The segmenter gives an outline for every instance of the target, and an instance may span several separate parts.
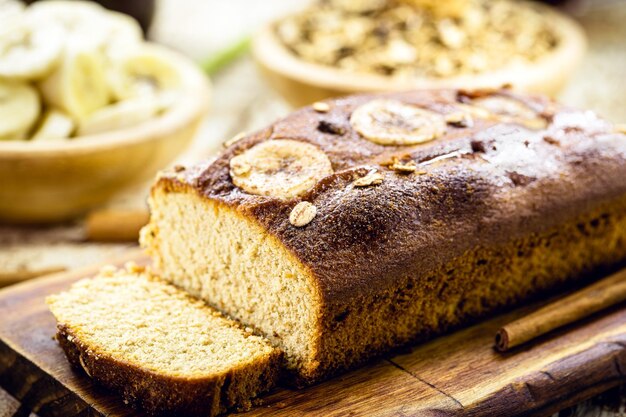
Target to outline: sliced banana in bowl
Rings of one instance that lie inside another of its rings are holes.
[[[18,131],[10,124],[0,129],[9,132],[2,137],[18,140],[51,137],[81,138],[95,134],[101,139],[103,133],[132,128],[163,113],[174,106],[174,101],[183,113],[195,105],[184,100],[171,100],[173,96],[180,97],[194,96],[198,84],[207,85],[206,80],[189,60],[166,48],[144,41],[142,30],[138,22],[128,15],[108,10],[94,2],[78,0],[47,0],[24,7],[21,3],[11,3],[9,8],[0,7],[0,80],[31,82],[37,88],[45,109],[42,119],[31,123],[28,128]]]
[[[140,48],[144,39],[142,30],[137,21],[131,17],[125,14],[111,11],[108,11],[106,20],[102,22],[103,30],[106,34],[105,54],[109,60],[113,60],[130,52]]]
[[[39,23],[22,14],[9,21],[0,22],[0,78],[10,79],[33,80],[39,79],[48,74],[60,59],[65,39],[64,33],[60,26],[53,22]]]
[[[294,198],[308,191],[322,178],[333,173],[332,165],[327,155],[316,146],[305,142],[289,139],[273,139],[258,144],[231,159],[230,164],[230,175],[234,184],[246,192],[252,194],[273,197],[286,200]]]
[[[172,52],[162,47],[152,44],[147,44],[125,56],[119,57],[109,71],[108,80],[114,98],[120,100],[174,90],[181,87],[182,82],[180,69],[175,64],[176,60],[172,58]]]
[[[48,109],[44,114],[37,129],[31,137],[31,140],[35,141],[50,140],[61,140],[68,139],[74,131],[76,126],[74,120],[62,111],[55,109]]]
[[[38,21],[56,21],[63,25],[64,28],[69,31],[87,27],[89,23],[101,18],[101,14],[104,9],[99,4],[89,1],[57,0],[48,0],[46,1],[36,2],[27,8],[27,12]]]
[[[15,0],[0,0],[0,28],[11,22],[21,17],[25,9],[25,5],[21,1]]]
[[[209,108],[210,84],[204,72],[189,58],[161,47],[147,58],[151,45],[144,42],[138,25],[131,17],[111,12],[90,2],[49,0],[5,14],[0,13],[0,66],[10,78],[0,75],[0,140],[0,164],[0,178],[8,179],[0,187],[0,221],[37,223],[71,219],[105,202],[121,189],[145,181],[173,160],[191,141]],[[40,39],[51,22],[55,23],[63,38],[58,57],[52,59],[56,36],[46,35],[47,49],[39,52]],[[115,94],[109,80],[110,71],[127,68],[122,88]],[[19,32],[9,30],[23,18],[37,22],[24,37],[12,40]],[[26,56],[27,52],[33,57],[18,62],[22,67],[13,64],[13,56]],[[5,54],[12,59],[3,60]]]
[[[54,22],[61,25],[70,44],[86,46],[102,50],[107,59],[111,59],[123,52],[133,48],[143,42],[143,34],[138,22],[129,16],[117,12],[106,10],[95,2],[64,0],[46,0],[48,1],[36,2],[27,9],[28,14],[34,20],[43,24],[50,22]]]
[[[414,145],[432,140],[444,134],[446,130],[446,122],[444,117],[440,114],[395,100],[387,99],[374,99],[360,106],[354,110],[350,118],[350,122],[354,129],[363,137],[372,142],[383,145]]]
[[[28,84],[20,82],[12,82],[0,80],[0,140],[5,140],[22,139],[29,131],[35,123],[40,113],[40,99],[36,90]]]
[[[67,48],[59,64],[52,74],[40,82],[39,86],[44,99],[48,104],[53,105],[63,110],[77,120],[82,120],[98,109],[109,103],[109,92],[104,71],[104,59],[97,49],[92,49],[84,46]]]
[[[117,103],[104,107],[96,111],[80,123],[77,133],[80,136],[92,135],[109,131],[122,129],[137,125],[153,118],[160,113],[174,104],[177,96],[163,92],[153,96],[140,96],[117,102]]]

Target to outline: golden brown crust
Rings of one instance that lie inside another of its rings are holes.
[[[194,379],[178,378],[151,372],[131,363],[121,362],[113,358],[98,354],[74,335],[68,326],[58,323],[57,339],[71,364],[102,385],[120,394],[125,403],[140,408],[153,415],[213,416],[234,408],[250,408],[251,399],[275,386],[279,376],[281,359],[281,353],[275,349],[262,361],[258,361],[244,369],[232,369],[225,373],[208,378]]]
[[[163,175],[155,186],[174,191],[191,188],[207,198],[231,205],[254,218],[296,255],[315,274],[325,303],[330,305],[350,297],[372,294],[393,287],[396,277],[409,270],[424,275],[476,246],[500,243],[561,224],[626,193],[626,135],[612,132],[610,125],[589,113],[563,108],[541,97],[520,96],[507,90],[471,92],[452,90],[436,90],[389,94],[385,96],[446,114],[454,112],[458,103],[491,94],[514,97],[536,111],[549,124],[545,130],[531,130],[518,124],[475,118],[473,127],[448,126],[447,134],[435,141],[413,146],[382,146],[364,139],[351,128],[349,118],[354,108],[371,99],[372,95],[356,96],[329,101],[330,111],[321,114],[309,107],[297,111],[266,129],[234,144],[215,160],[172,175]],[[329,156],[335,173],[324,178],[309,192],[300,198],[288,201],[247,194],[232,184],[228,166],[230,158],[262,141],[280,138],[295,139],[315,144]],[[312,202],[318,210],[315,219],[305,227],[295,228],[288,222],[291,209],[301,200]],[[408,175],[394,171],[384,165],[393,156],[409,158],[420,164],[442,156],[452,156],[419,167],[421,172]],[[375,167],[386,176],[381,185],[355,188],[351,184],[356,174],[363,175],[369,167]]]

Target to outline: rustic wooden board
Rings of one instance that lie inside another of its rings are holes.
[[[423,416],[511,416],[527,414],[546,415],[599,393],[624,381],[626,374],[626,306],[619,306],[573,326],[569,327],[542,339],[530,346],[502,355],[492,349],[493,337],[498,326],[534,308],[528,307],[440,338],[397,356],[379,360],[361,369],[304,390],[278,388],[244,416],[294,416],[314,414],[328,416]],[[47,295],[67,288],[72,282],[95,273],[100,266],[52,275],[0,291],[0,385],[21,401],[24,409],[30,408],[41,416],[139,416],[143,415],[126,406],[113,394],[93,384],[85,375],[70,368],[61,350],[52,338],[56,324],[43,301]],[[137,251],[113,262],[119,264],[129,260],[148,262]]]

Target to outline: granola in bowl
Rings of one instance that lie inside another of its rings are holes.
[[[282,44],[293,54],[304,61],[354,72],[375,74],[397,78],[413,78],[417,77],[440,78],[477,74],[505,67],[517,63],[531,63],[554,51],[561,41],[558,33],[552,30],[549,16],[544,16],[540,7],[531,3],[506,0],[474,0],[443,2],[424,0],[320,0],[306,10],[286,18],[276,24],[275,33]]]

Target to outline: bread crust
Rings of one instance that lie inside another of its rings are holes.
[[[280,374],[281,352],[274,350],[264,358],[248,366],[234,368],[221,374],[217,374],[209,378],[186,378],[170,376],[153,372],[132,363],[118,360],[109,356],[97,353],[97,348],[85,344],[71,330],[69,326],[59,322],[56,337],[71,365],[102,385],[119,393],[125,403],[145,410],[149,415],[168,416],[214,416],[225,412],[230,409],[248,409],[251,405],[251,399],[275,386]]]
[[[233,144],[215,160],[175,174],[161,176],[154,187],[173,192],[195,192],[204,197],[232,206],[258,221],[269,233],[277,237],[315,276],[325,302],[331,304],[351,296],[377,292],[393,285],[395,277],[409,269],[419,271],[433,270],[475,246],[505,242],[567,222],[603,203],[626,195],[626,135],[610,131],[610,125],[599,122],[580,127],[574,125],[561,128],[557,145],[550,130],[534,132],[512,124],[500,124],[492,120],[476,119],[472,128],[450,128],[446,135],[434,141],[414,146],[382,146],[363,139],[350,127],[349,118],[354,108],[376,96],[362,95],[330,101],[330,112],[319,113],[308,107],[299,110],[263,130]],[[318,183],[311,191],[299,198],[287,201],[244,193],[233,184],[229,172],[229,159],[262,141],[281,138],[296,139],[317,145],[329,156],[335,172]],[[394,155],[407,155],[419,162],[457,151],[468,152],[459,157],[443,161],[425,175],[404,175],[386,170],[379,164]],[[456,90],[435,90],[382,95],[441,112],[450,112],[460,93]],[[549,121],[567,113],[580,114],[540,97],[520,96],[505,89],[495,93],[514,97],[535,109]],[[303,228],[295,228],[289,222],[289,213],[298,202],[306,200],[318,207],[315,221]],[[362,173],[370,165],[386,172],[385,181],[377,186],[355,189],[350,186],[356,170]],[[527,140],[537,158],[525,160],[516,173],[515,151]],[[321,122],[330,123],[344,133],[338,135],[318,130]],[[496,170],[483,169],[488,160],[505,160],[507,165]],[[548,163],[556,164],[554,171],[544,167]],[[479,145],[485,151],[474,151]]]

